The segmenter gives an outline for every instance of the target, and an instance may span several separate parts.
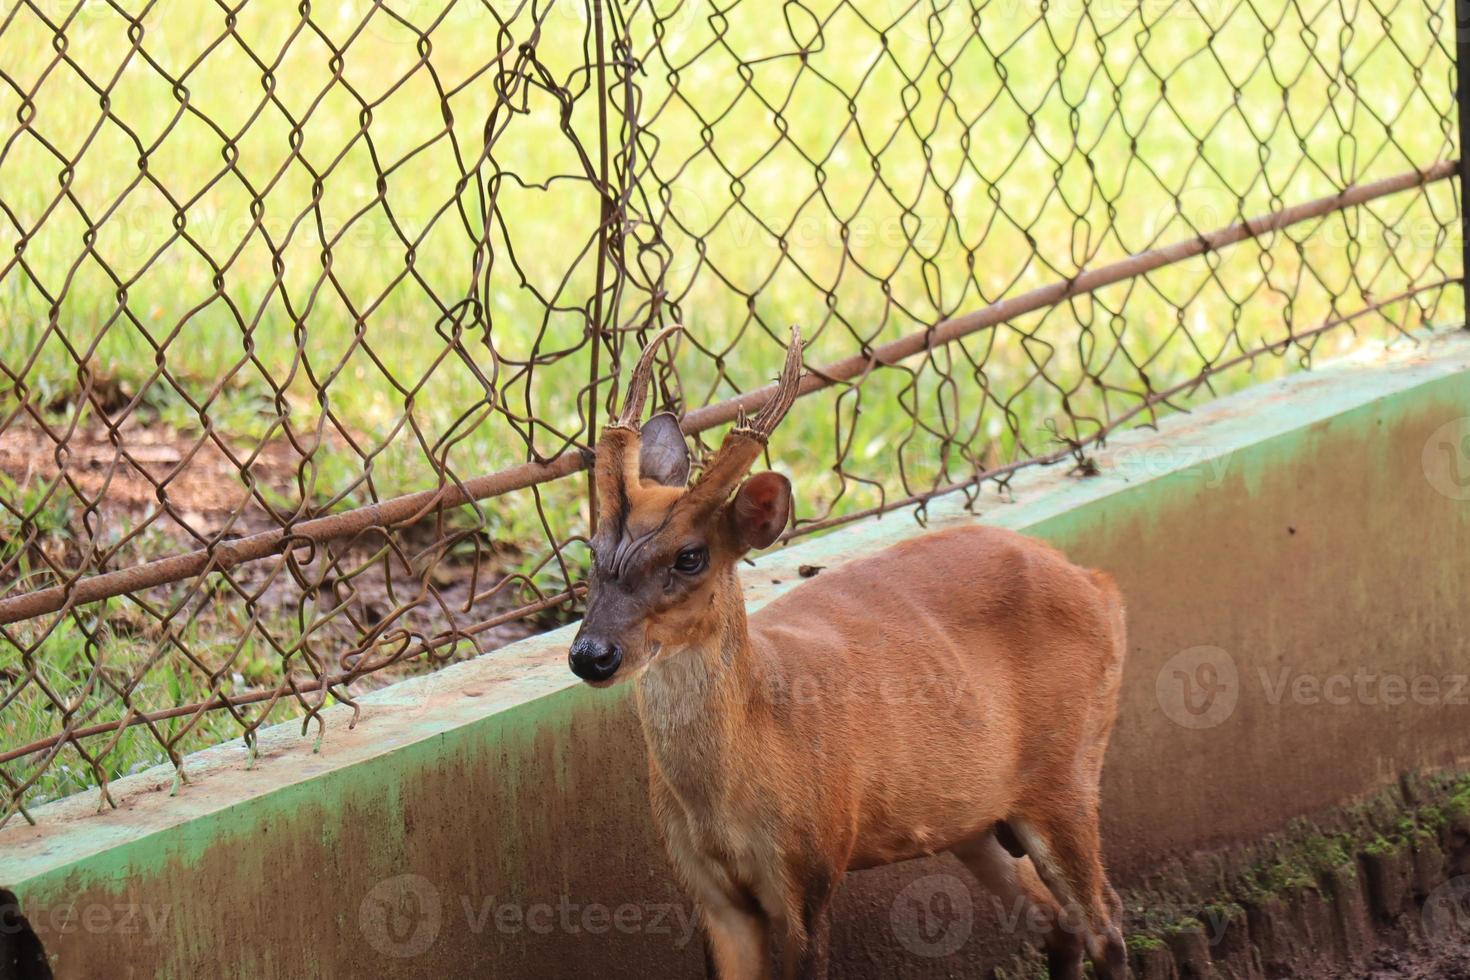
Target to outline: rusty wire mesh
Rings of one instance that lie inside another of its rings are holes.
[[[320,708],[413,669],[474,654],[574,614],[586,558],[585,451],[617,396],[619,371],[654,328],[677,320],[687,333],[659,374],[659,401],[681,409],[702,448],[774,375],[788,323],[803,324],[811,379],[770,453],[798,484],[798,533],[998,480],[1035,461],[1085,457],[1107,431],[1348,346],[1462,318],[1460,279],[1452,9],[1436,0],[1137,0],[1111,3],[1037,0],[392,0],[334,5],[123,0],[20,0],[0,14],[0,733],[0,825],[44,800],[110,779],[286,717],[321,726]]]

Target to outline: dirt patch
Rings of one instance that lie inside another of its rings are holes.
[[[1434,977],[1470,979],[1470,773],[1405,773],[1396,785],[1373,796],[1299,821],[1257,842],[1216,851],[1200,851],[1164,863],[1137,886],[1122,889],[1129,916],[1134,974],[1142,980],[1176,980],[1180,977],[1299,978],[1318,980]]]
[[[72,427],[62,424],[44,426],[30,419],[17,420],[0,433],[0,471],[20,486],[39,496],[41,487],[62,481],[52,498],[60,505],[67,501],[79,511],[94,510],[103,522],[126,518],[135,525],[151,519],[158,528],[190,539],[212,535],[227,527],[238,536],[277,526],[269,511],[249,489],[247,478],[266,493],[275,492],[283,503],[306,457],[282,437],[257,446],[233,447],[228,440],[187,433],[134,416],[108,423],[92,417],[88,423]]]
[[[1369,965],[1361,971],[1343,974],[1355,980],[1470,980],[1470,941],[1439,949],[1381,950],[1375,953]]]
[[[0,472],[16,486],[4,491],[33,523],[25,528],[14,514],[0,513],[0,546],[31,551],[30,568],[44,571],[0,586],[0,596],[52,585],[58,578],[46,568],[89,574],[120,569],[205,547],[211,540],[247,536],[325,513],[309,500],[310,457],[335,458],[350,480],[356,454],[343,440],[295,443],[283,437],[236,447],[230,440],[180,431],[137,413],[119,421],[96,418],[70,428],[21,417],[0,433]],[[238,566],[217,580],[217,592],[195,597],[194,624],[225,639],[239,634],[252,617],[289,649],[304,630],[312,635],[312,655],[330,669],[351,669],[356,659],[349,653],[365,639],[389,630],[420,639],[445,636],[498,617],[540,597],[511,576],[526,558],[520,547],[431,517],[413,526],[382,529]],[[436,652],[456,659],[493,649],[542,629],[560,619],[555,608],[528,620],[515,620],[483,630]],[[154,639],[162,633],[158,618],[124,602],[109,622],[120,631]],[[140,593],[157,609],[169,609],[182,593],[175,584]]]

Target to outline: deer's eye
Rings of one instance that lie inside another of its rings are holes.
[[[705,568],[708,558],[708,551],[703,547],[690,547],[680,551],[676,557],[673,567],[675,571],[687,575],[697,574]]]

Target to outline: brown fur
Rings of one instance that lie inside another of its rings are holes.
[[[767,976],[770,943],[779,947],[786,977],[825,976],[829,901],[844,872],[951,850],[1003,901],[1027,901],[1052,923],[1047,940],[1053,977],[1081,978],[1084,951],[1104,979],[1126,975],[1120,906],[1101,865],[1097,815],[1100,771],[1114,716],[1125,650],[1123,605],[1107,575],[1077,567],[1046,544],[994,527],[972,526],[931,533],[824,572],[747,618],[736,566],[753,542],[768,543],[788,517],[789,485],[780,477],[755,477],[727,500],[740,472],[707,474],[692,491],[635,479],[636,433],[620,430],[598,451],[601,515],[587,616],[578,635],[619,646],[623,663],[615,680],[635,678],[637,706],[648,749],[653,811],[677,874],[701,907],[718,973],[723,980]],[[678,572],[678,555],[706,548],[708,565],[695,575]]]

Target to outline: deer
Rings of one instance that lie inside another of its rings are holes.
[[[833,895],[844,873],[949,851],[997,898],[1039,917],[1050,977],[1082,978],[1084,954],[1102,980],[1127,975],[1121,904],[1100,857],[1099,784],[1125,657],[1124,607],[1119,590],[1106,573],[1083,569],[1043,542],[979,522],[928,532],[821,571],[748,615],[737,567],[749,552],[775,544],[794,517],[789,478],[769,470],[748,475],[799,392],[803,343],[795,326],[774,394],[754,416],[741,415],[692,484],[690,453],[677,417],[661,411],[640,424],[656,348],[681,327],[663,329],[646,345],[631,375],[621,411],[610,417],[594,447],[595,525],[584,617],[567,654],[572,674],[596,688],[629,682],[646,749],[651,812],[676,877],[699,911],[707,956],[720,980],[769,977],[778,962],[786,979],[826,976]]]

